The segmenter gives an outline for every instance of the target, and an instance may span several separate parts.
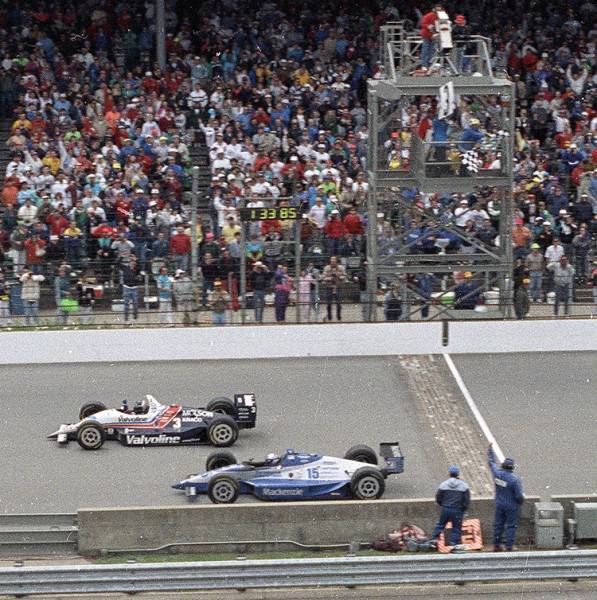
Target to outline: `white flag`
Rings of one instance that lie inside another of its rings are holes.
[[[454,90],[453,82],[451,81],[439,87],[439,103],[438,118],[443,119],[451,115],[456,110],[456,100]]]

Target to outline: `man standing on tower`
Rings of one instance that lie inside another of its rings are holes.
[[[434,38],[437,32],[437,13],[443,10],[441,4],[436,4],[432,10],[423,15],[420,22],[421,29],[420,34],[422,38],[421,60],[423,68],[428,69],[434,57],[436,50]]]

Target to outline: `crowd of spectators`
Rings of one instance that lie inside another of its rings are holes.
[[[167,66],[161,71],[155,60],[155,4],[150,0],[55,2],[21,2],[0,11],[0,116],[12,120],[8,147],[12,153],[3,185],[0,260],[10,259],[16,276],[53,285],[58,311],[64,319],[69,296],[77,295],[83,306],[91,284],[121,286],[127,315],[137,315],[138,287],[146,273],[157,287],[165,322],[171,322],[173,276],[182,291],[180,306],[190,303],[189,276],[200,275],[199,304],[211,307],[214,322],[222,323],[222,303],[236,303],[240,242],[239,207],[298,206],[301,222],[270,220],[249,224],[247,251],[249,281],[259,310],[261,292],[253,274],[262,265],[270,274],[262,291],[276,295],[276,318],[283,321],[291,289],[304,299],[307,315],[318,313],[316,282],[321,282],[330,321],[333,303],[339,302],[336,317],[341,318],[341,286],[325,285],[324,269],[333,255],[346,280],[365,290],[362,268],[367,222],[367,145],[366,80],[385,76],[379,58],[379,24],[405,18],[415,30],[432,5],[383,2],[265,2],[222,0],[187,6],[166,2]],[[554,285],[554,268],[566,254],[577,283],[596,278],[590,263],[597,235],[597,134],[594,5],[590,2],[463,2],[443,4],[459,26],[492,39],[494,69],[506,71],[516,86],[515,186],[513,239],[517,285],[529,276],[531,300],[542,301]],[[501,198],[489,187],[468,195],[430,194],[404,190],[414,209],[397,217],[390,210],[379,213],[376,229],[380,244],[407,230],[411,253],[470,252],[473,245],[456,237],[437,245],[437,224],[420,225],[416,208],[449,214],[454,223],[483,244],[496,244]],[[482,141],[498,131],[503,99],[496,97],[484,104],[465,97],[449,120],[438,119],[437,98],[429,96],[404,107],[387,145],[388,168],[407,168],[413,135],[436,142],[457,136],[462,144],[480,147],[485,168],[499,163],[499,155]],[[208,146],[210,161],[209,213],[191,240],[189,206],[183,192],[190,187],[190,149],[197,131]],[[292,240],[298,234],[310,268],[302,274],[292,272]],[[69,284],[60,284],[60,270],[77,272]],[[192,245],[199,245],[197,265],[190,264]],[[132,259],[136,272],[126,288]]]

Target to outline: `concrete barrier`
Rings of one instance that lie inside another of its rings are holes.
[[[597,491],[596,493],[584,495],[559,495],[551,496],[550,501],[553,502],[557,502],[563,505],[564,511],[564,518],[565,520],[573,518],[573,503],[592,503],[597,502]],[[565,521],[565,529],[567,531],[567,525]]]
[[[449,345],[442,351],[449,353],[507,353],[561,351],[586,351],[597,350],[597,319],[590,320],[534,320],[489,322],[473,321],[467,322],[455,321],[449,323]]]
[[[442,346],[442,324],[438,322],[267,326],[208,327],[165,329],[88,330],[22,332],[0,332],[0,364],[34,364],[106,362],[276,358],[340,356],[377,356],[407,354],[486,353],[549,351],[597,351],[597,320],[450,322],[449,327],[449,344]]]
[[[220,505],[210,504],[154,508],[81,509],[78,513],[79,552],[84,555],[96,555],[107,552],[138,551],[168,551],[175,548],[184,552],[273,550],[285,546],[284,539],[307,545],[324,545],[345,544],[353,541],[370,542],[399,527],[404,523],[415,523],[430,533],[440,512],[432,499],[406,500],[382,500],[372,502],[349,501]],[[480,518],[486,545],[491,545],[494,503],[490,498],[473,499],[468,515]],[[532,506],[540,498],[530,497],[524,505],[517,537],[519,543],[524,546],[533,539]],[[259,541],[268,543],[250,543]]]

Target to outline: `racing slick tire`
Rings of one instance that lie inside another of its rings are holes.
[[[77,429],[77,443],[85,450],[96,450],[100,449],[106,439],[106,434],[104,429],[101,424],[94,422],[85,422]]]
[[[230,417],[226,415],[220,415],[212,420],[208,428],[207,433],[208,442],[216,447],[228,447],[234,444],[238,438],[239,430],[237,423]]]
[[[353,498],[361,500],[369,500],[381,498],[385,490],[385,481],[383,475],[379,470],[372,467],[361,467],[355,471],[351,479],[350,485]]]
[[[235,456],[232,452],[226,451],[216,451],[209,454],[206,460],[205,466],[205,470],[209,471],[238,463]]]
[[[101,411],[106,410],[107,407],[102,403],[98,402],[91,402],[83,405],[79,412],[79,420],[83,420]]]
[[[345,454],[344,459],[367,463],[369,464],[376,465],[378,464],[378,458],[376,452],[370,447],[366,445],[361,444],[359,445],[355,445],[349,448]]]
[[[207,492],[208,496],[213,503],[220,504],[230,504],[235,502],[239,495],[239,485],[237,481],[225,475],[215,476],[209,483]]]
[[[236,408],[234,402],[230,398],[224,397],[216,397],[208,402],[206,409],[208,411],[218,413],[222,413],[232,417],[236,416]]]

